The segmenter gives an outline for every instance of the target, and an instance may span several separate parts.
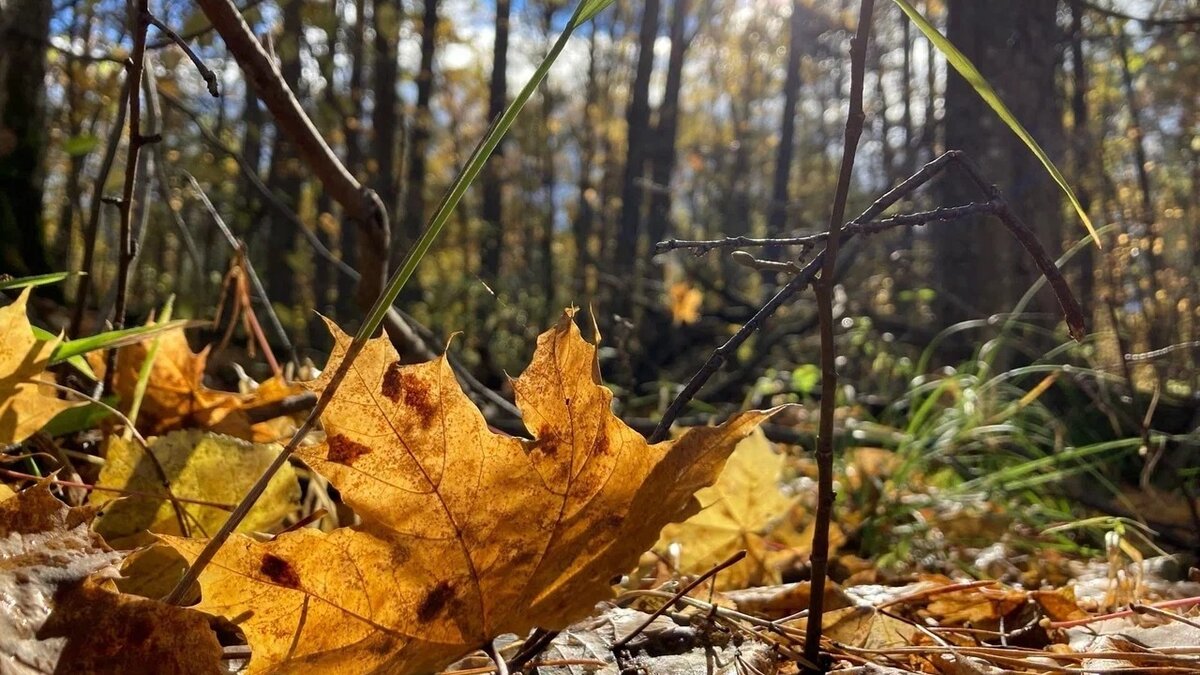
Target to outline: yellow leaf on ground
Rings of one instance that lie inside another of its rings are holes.
[[[207,347],[197,355],[190,350],[183,328],[166,331],[158,337],[158,351],[153,363],[139,414],[138,427],[150,435],[181,428],[202,428],[247,438],[251,437],[250,424],[241,409],[248,397],[242,394],[214,390],[204,386],[203,381],[208,355]],[[127,406],[133,398],[141,367],[151,347],[151,341],[122,346],[117,353],[113,390]],[[104,377],[104,357],[97,352],[90,357],[92,365],[100,377]]]
[[[230,509],[238,503],[281,450],[277,444],[254,444],[231,437],[198,430],[176,431],[153,439],[146,450],[138,443],[115,436],[108,438],[105,464],[96,483],[100,486],[162,496],[153,497],[98,491],[91,492],[90,503],[105,508],[97,523],[97,531],[111,541],[146,531],[167,534],[181,534],[176,513],[163,485],[163,473],[175,497],[224,505],[229,508],[186,502],[179,504],[187,515],[187,521],[196,537],[214,533],[227,518]],[[276,474],[239,528],[243,532],[268,531],[297,508],[300,492],[295,471],[286,463]]]
[[[39,341],[34,337],[25,311],[31,289],[26,288],[13,303],[0,309],[0,446],[21,442],[40,429],[57,414],[80,403],[60,399],[55,390],[39,382],[59,340]]]
[[[912,646],[920,633],[913,625],[887,612],[868,605],[855,605],[825,613],[822,622],[822,635],[826,638],[842,644],[861,649],[883,649]],[[801,629],[807,626],[807,619],[799,619],[786,625]]]
[[[126,673],[221,673],[221,649],[205,615],[152,600],[114,593],[103,588],[96,577],[113,577],[122,554],[107,548],[100,536],[89,531],[93,508],[69,508],[53,496],[45,485],[38,485],[0,503],[0,596],[6,600],[0,604],[0,672],[24,675],[39,673]]]
[[[446,359],[405,366],[386,337],[369,341],[322,417],[328,443],[300,451],[305,461],[334,484],[363,520],[362,525],[325,534],[308,529],[287,533],[265,544],[240,535],[231,538],[201,575],[202,609],[238,622],[252,648],[251,672],[340,672],[351,662],[355,672],[431,672],[504,633],[523,633],[535,625],[561,629],[612,594],[611,579],[633,567],[667,522],[689,516],[694,492],[714,479],[734,446],[771,412],[738,414],[720,427],[691,429],[677,440],[651,445],[611,413],[612,393],[595,377],[596,347],[583,340],[568,311],[556,327],[540,336],[531,365],[512,385],[533,441],[495,434],[460,388]],[[328,386],[352,339],[331,325],[336,346],[323,375],[311,386],[319,392]],[[164,537],[191,560],[205,542]]]
[[[738,444],[715,483],[695,494],[702,509],[686,521],[665,527],[655,549],[665,552],[673,543],[679,547],[679,571],[686,574],[701,574],[743,548],[747,551],[747,559],[717,575],[716,586],[720,590],[779,584],[781,571],[772,564],[776,559],[767,541],[778,524],[785,520],[794,501],[780,492],[779,485],[786,458],[774,451],[762,431],[757,429]]]

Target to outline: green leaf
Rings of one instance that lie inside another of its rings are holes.
[[[90,401],[83,405],[65,410],[54,417],[40,430],[51,437],[56,437],[87,430],[97,428],[102,421],[112,415],[111,409]],[[117,405],[118,401],[117,397],[111,396],[101,399],[110,407]]]
[[[61,282],[74,274],[70,272],[59,272],[34,276],[16,278],[0,279],[0,290],[5,290],[39,286]]]
[[[85,338],[61,342],[52,354],[50,363],[54,364],[95,350],[119,347],[140,342],[148,337],[163,333],[176,328],[184,328],[202,325],[206,322],[181,320],[106,332]]]
[[[92,370],[90,366],[82,356],[76,355],[65,359],[69,364],[94,381],[98,379],[96,375]],[[42,341],[50,341],[59,337],[37,326],[31,326],[31,330],[36,339]]]
[[[1091,221],[1079,200],[1063,175],[1036,141],[1021,124],[970,60],[960,51],[906,0],[893,0],[909,18],[946,58],[948,63],[962,76],[1010,129],[1015,135],[1019,137],[1042,164],[1070,201],[1083,222],[1096,245],[1100,247],[1100,241]]]
[[[70,157],[81,157],[86,155],[97,147],[100,140],[97,136],[89,134],[84,134],[66,139],[63,143],[63,149]]]
[[[579,26],[593,18],[611,4],[614,0],[584,0],[581,5],[575,19],[575,26]]]

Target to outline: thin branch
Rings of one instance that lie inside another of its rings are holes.
[[[200,73],[206,83],[209,94],[215,98],[220,96],[217,76],[203,62],[182,37],[166,24],[148,11],[144,19],[156,27],[165,34],[170,41],[177,45],[189,58]]]
[[[834,337],[833,296],[838,251],[842,238],[842,231],[855,157],[864,124],[863,95],[867,44],[869,40],[874,4],[874,0],[861,0],[856,34],[851,43],[851,75],[849,109],[845,127],[843,153],[829,224],[827,246],[819,279],[815,284],[820,338],[821,398],[816,459],[818,471],[818,488],[815,527],[810,555],[811,575],[811,593],[804,651],[805,658],[812,664],[820,664],[820,643],[824,605],[824,591],[828,569],[830,523],[835,495],[833,484],[833,437],[837,387],[836,355]],[[808,672],[825,672],[824,666],[804,668]]]
[[[1178,25],[1189,26],[1200,25],[1200,15],[1189,15],[1177,17],[1137,17],[1115,10],[1099,6],[1093,2],[1083,1],[1082,5],[1089,10],[1106,17],[1138,22],[1146,26],[1171,26]]]
[[[129,134],[125,170],[125,178],[120,205],[119,248],[115,303],[112,320],[114,329],[124,329],[131,269],[136,253],[132,224],[132,209],[141,148],[149,139],[141,135],[141,83],[144,68],[146,40],[149,21],[148,0],[133,0],[138,4],[130,9],[134,25],[132,54],[127,64],[128,98],[128,124]],[[108,366],[105,376],[104,389],[111,390],[115,369],[115,351],[109,351]]]

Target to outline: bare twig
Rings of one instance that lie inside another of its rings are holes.
[[[874,0],[861,0],[857,30],[851,44],[851,76],[849,109],[845,127],[843,153],[829,224],[827,246],[820,275],[814,287],[817,306],[820,338],[821,398],[816,459],[818,471],[818,492],[811,557],[811,590],[804,656],[811,663],[820,664],[820,642],[829,551],[829,531],[834,499],[833,474],[833,435],[837,385],[836,359],[834,339],[833,295],[837,257],[855,157],[865,118],[863,107],[866,49],[869,38],[874,4]],[[825,672],[824,665],[819,665],[815,672]]]
[[[146,20],[165,34],[169,40],[180,47],[198,70],[205,81],[210,95],[214,97],[220,97],[220,92],[216,75],[203,62],[182,37],[161,20],[151,14],[147,13]]]
[[[136,4],[131,6],[131,20],[134,24],[132,53],[126,65],[128,88],[128,127],[129,131],[123,192],[119,208],[120,213],[118,269],[113,317],[114,329],[124,329],[131,269],[136,253],[131,217],[141,147],[150,140],[141,133],[141,82],[143,75],[146,41],[149,19],[148,0],[135,0]],[[106,391],[111,388],[115,371],[115,351],[109,351],[104,387]]]
[[[715,565],[709,570],[680,589],[669,601],[665,602],[632,631],[612,645],[613,652],[622,649],[634,638],[640,634],[679,599],[683,597],[706,580],[711,578],[721,571],[735,564],[745,558],[747,551],[739,550],[725,560]]]

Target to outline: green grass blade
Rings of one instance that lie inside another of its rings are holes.
[[[55,273],[25,277],[5,279],[0,280],[0,290],[17,289],[51,284],[60,282],[75,274],[71,272],[59,272]]]
[[[156,336],[153,340],[141,365],[129,411],[128,417],[131,427],[125,430],[126,441],[131,439],[143,399],[148,386],[150,375],[160,347],[161,336]],[[169,324],[173,310],[175,295],[170,295],[161,313],[161,317],[157,324]]]
[[[66,358],[65,361],[94,381],[98,379],[88,363],[79,355],[74,355]],[[36,339],[43,341],[49,341],[57,339],[57,336],[43,329],[36,326],[31,326],[32,332]],[[64,359],[52,360],[52,363],[61,362]]]
[[[409,251],[365,319],[356,337],[356,341],[362,341],[375,334],[395,299],[412,276],[417,267],[439,235],[462,198],[484,167],[485,163],[537,88],[542,82],[574,31],[587,19],[602,9],[612,0],[581,0],[563,31],[537,69],[506,109],[492,124],[469,158],[442,200],[421,237]]]
[[[1037,158],[1066,195],[1083,222],[1097,247],[1100,247],[1100,241],[1091,221],[1085,210],[1063,175],[1036,141],[1021,124],[970,60],[960,51],[906,0],[893,0],[909,18],[946,58],[948,63],[962,76],[1001,119],[1024,143]]]
[[[51,364],[58,363],[83,354],[101,349],[114,348],[140,342],[150,337],[178,328],[185,328],[203,325],[207,322],[182,320],[181,320],[106,332],[85,338],[61,342],[51,356]]]

